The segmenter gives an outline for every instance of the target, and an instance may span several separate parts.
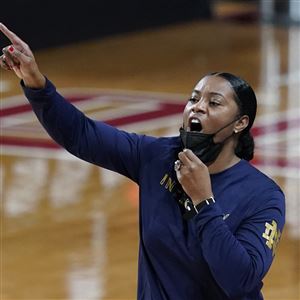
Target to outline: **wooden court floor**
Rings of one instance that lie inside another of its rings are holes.
[[[35,52],[41,69],[68,99],[79,100],[75,104],[92,117],[114,120],[123,129],[157,135],[177,134],[181,121],[180,106],[184,104],[195,83],[207,72],[223,70],[240,75],[252,84],[257,93],[259,104],[256,141],[257,145],[255,164],[278,182],[287,196],[287,220],[285,230],[271,269],[264,281],[263,292],[266,300],[300,300],[299,198],[300,146],[299,126],[300,110],[300,64],[299,59],[300,29],[218,22],[193,22],[86,42]],[[4,112],[1,119],[2,144],[1,149],[1,299],[12,300],[81,299],[106,299],[115,300],[136,299],[137,256],[138,246],[138,213],[137,186],[123,177],[78,160],[53,146],[28,109],[17,80],[9,73],[1,71],[1,106]],[[115,119],[155,109],[160,102],[173,104],[174,113],[154,120],[132,121],[118,123]]]

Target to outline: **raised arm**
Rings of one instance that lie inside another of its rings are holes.
[[[1,65],[4,69],[13,71],[19,77],[26,96],[30,102],[35,113],[38,119],[51,137],[59,144],[72,154],[84,160],[100,166],[117,172],[128,177],[138,183],[139,170],[140,166],[139,160],[140,146],[142,142],[151,140],[151,138],[125,132],[98,121],[92,120],[86,116],[74,106],[65,100],[64,97],[57,92],[55,87],[39,70],[33,54],[28,45],[15,34],[2,24],[0,22],[0,29],[6,37],[10,40],[11,44],[3,49],[3,54],[0,61]]]

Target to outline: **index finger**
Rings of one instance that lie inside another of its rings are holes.
[[[3,34],[10,40],[12,44],[24,44],[24,43],[16,34],[11,31],[2,23],[0,23],[0,29]]]

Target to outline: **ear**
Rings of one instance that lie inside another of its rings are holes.
[[[248,115],[243,115],[243,116],[239,118],[240,119],[236,121],[234,128],[234,133],[237,134],[244,130],[248,125],[249,123],[249,119]]]

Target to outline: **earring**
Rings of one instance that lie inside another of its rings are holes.
[[[237,134],[238,132],[237,128],[236,130],[235,128],[234,133]]]

